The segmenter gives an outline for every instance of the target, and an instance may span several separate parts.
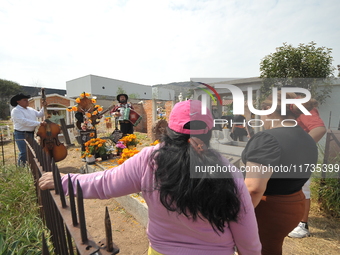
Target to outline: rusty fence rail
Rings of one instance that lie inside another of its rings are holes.
[[[107,207],[105,213],[105,226],[106,238],[96,243],[93,240],[86,228],[84,205],[81,186],[77,182],[77,196],[74,197],[73,186],[69,184],[69,199],[66,199],[64,192],[61,186],[61,181],[59,169],[55,163],[34,139],[30,139],[26,136],[27,152],[27,157],[28,163],[35,181],[36,190],[39,206],[40,204],[40,214],[49,230],[50,230],[51,238],[55,254],[65,255],[77,253],[81,255],[94,254],[102,255],[115,254],[119,253],[119,248],[112,242],[112,234],[111,223]],[[42,191],[38,186],[38,180],[44,172],[48,172],[52,170],[55,183],[55,190],[46,190]],[[44,255],[49,253],[46,243],[45,237],[43,235],[43,245],[42,250]]]

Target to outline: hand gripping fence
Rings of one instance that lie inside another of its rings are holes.
[[[112,235],[111,222],[107,206],[105,212],[104,223],[106,236],[103,240],[96,243],[87,231],[84,208],[84,203],[81,185],[77,181],[77,196],[75,199],[73,187],[69,178],[69,195],[68,204],[62,187],[60,173],[58,168],[53,159],[43,151],[41,146],[34,140],[26,136],[27,154],[28,164],[35,181],[36,192],[40,210],[40,214],[50,232],[51,240],[54,250],[54,254],[67,255],[72,255],[76,252],[77,254],[84,255],[90,254],[97,255],[119,254],[119,249],[112,239]],[[52,171],[55,185],[55,190],[39,190],[38,181],[42,173]],[[43,234],[43,240],[42,255],[50,254],[46,242],[45,235]]]

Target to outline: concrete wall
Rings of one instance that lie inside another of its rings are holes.
[[[79,97],[80,93],[84,91],[93,95],[110,96],[108,97],[116,96],[120,86],[124,90],[127,95],[135,94],[138,99],[152,99],[152,87],[150,86],[134,83],[113,79],[92,75],[86,76],[69,81],[66,82],[67,94],[68,97]]]
[[[336,130],[338,130],[340,123],[340,84],[338,85],[333,86],[332,91],[330,98],[327,98],[325,103],[319,106],[318,108],[320,116],[324,122],[327,129]],[[319,145],[323,148],[325,147],[326,139],[326,135],[324,135],[324,137],[319,141]]]
[[[331,97],[327,99],[325,103],[319,106],[319,112],[321,117],[325,123],[327,129],[330,123],[330,129],[338,129],[339,125],[340,117],[340,85],[337,86],[333,86]],[[330,113],[331,115],[331,122],[330,119]]]
[[[80,94],[84,92],[91,93],[91,76],[89,75],[87,76],[82,77],[69,81],[67,81],[66,84],[67,97],[79,97]]]
[[[167,89],[163,87],[153,87],[152,90],[153,98],[157,99],[158,100],[175,100],[175,91],[171,89]]]

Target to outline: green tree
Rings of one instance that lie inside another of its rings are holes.
[[[116,93],[118,94],[116,95],[122,94],[126,94],[125,90],[120,86],[119,86]]]
[[[331,48],[321,47],[316,47],[316,42],[311,42],[308,44],[300,44],[297,48],[284,42],[283,46],[277,48],[275,52],[268,55],[261,60],[260,67],[260,77],[264,79],[261,91],[265,96],[269,94],[273,86],[277,86],[294,85],[298,87],[305,88],[309,90],[314,98],[323,103],[331,92],[331,87],[329,84],[329,78],[334,77],[333,73],[335,69],[332,65],[333,57],[331,56],[332,50]]]
[[[137,99],[141,96],[137,93],[133,93],[128,95],[129,99]]]
[[[21,92],[22,92],[22,88],[18,83],[11,81],[3,79],[0,79],[0,118],[5,119],[10,115],[9,108],[9,102],[12,96]]]

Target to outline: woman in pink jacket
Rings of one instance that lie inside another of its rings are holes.
[[[261,255],[261,246],[258,235],[258,229],[249,193],[246,188],[243,179],[243,175],[225,158],[215,151],[208,148],[214,122],[211,113],[207,108],[207,114],[201,114],[201,102],[196,100],[188,100],[176,104],[170,114],[167,134],[157,146],[144,148],[142,151],[119,166],[105,171],[88,174],[71,174],[71,181],[75,187],[78,180],[83,190],[84,198],[94,198],[105,199],[127,195],[132,193],[141,192],[148,206],[148,213],[149,219],[147,232],[150,243],[149,254],[224,255],[234,254],[236,247],[239,254],[248,255]],[[50,189],[54,188],[52,173],[45,173],[41,178],[39,184],[42,189]],[[62,176],[62,186],[67,194],[67,176]]]

